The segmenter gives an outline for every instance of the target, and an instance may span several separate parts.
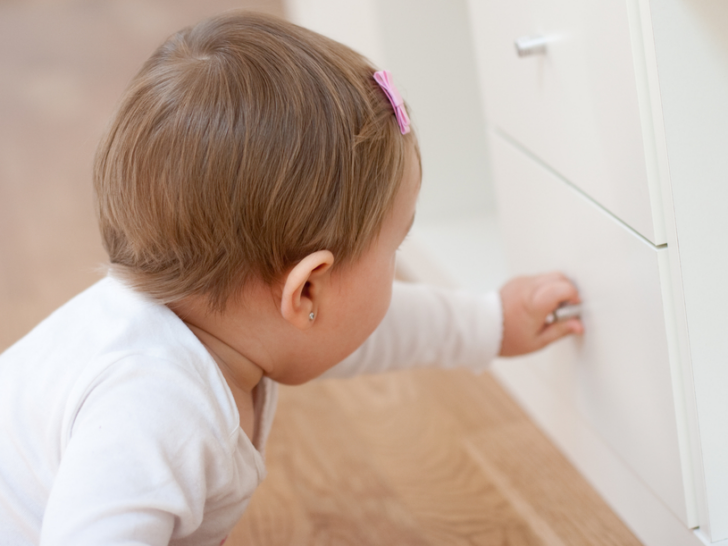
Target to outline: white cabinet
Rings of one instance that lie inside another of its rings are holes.
[[[656,249],[636,235],[500,136],[494,135],[491,146],[505,246],[513,274],[529,274],[558,269],[577,282],[584,302],[583,321],[588,333],[582,338],[572,338],[530,358],[532,369],[567,405],[602,437],[605,442],[680,520],[687,524],[686,499],[684,490],[660,279],[660,255],[666,249]]]
[[[525,407],[647,546],[728,543],[728,317],[728,252],[722,249],[728,222],[728,3],[718,0],[469,0],[505,249],[512,274],[561,269],[576,282],[583,294],[586,334],[582,340],[567,340],[537,355],[498,365],[498,374]],[[545,50],[526,56],[516,55],[515,40],[525,37],[546,39]]]
[[[485,104],[489,122],[519,142],[592,198],[649,240],[658,245],[666,242],[658,192],[650,191],[650,185],[656,182],[643,146],[644,138],[640,115],[640,97],[632,53],[630,23],[625,0],[510,0],[485,0],[472,2],[483,87],[486,91]],[[542,39],[546,44],[531,55],[517,56],[514,45],[518,38]]]
[[[688,510],[695,509],[690,483],[685,484],[682,453],[687,447],[679,436],[661,281],[666,248],[656,248],[501,136],[494,133],[490,141],[505,248],[512,274],[531,274],[552,270],[561,270],[577,283],[584,301],[583,320],[587,333],[583,338],[570,338],[544,351],[522,359],[521,364],[558,398],[560,405],[594,431],[613,454],[623,462],[626,473],[643,482],[657,501],[667,507],[673,517],[687,528],[689,524]],[[510,375],[512,361],[505,361],[497,368],[505,381],[519,387],[517,378]]]

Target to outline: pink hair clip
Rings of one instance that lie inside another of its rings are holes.
[[[374,72],[374,79],[380,86],[386,95],[393,107],[398,123],[400,130],[403,135],[410,132],[410,120],[406,111],[403,100],[401,96],[393,82],[391,74],[388,70]]]

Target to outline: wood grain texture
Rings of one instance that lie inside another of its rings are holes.
[[[506,545],[511,546],[636,545],[640,543],[488,373],[478,378],[466,371],[448,372],[433,370],[317,382],[303,386],[281,388],[280,406],[268,448],[269,475],[226,545],[405,544]]]

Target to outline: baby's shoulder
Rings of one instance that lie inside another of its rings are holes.
[[[158,428],[168,430],[198,425],[219,442],[225,443],[236,428],[237,423],[234,402],[215,363],[195,336],[171,310],[140,295],[114,279],[106,278],[65,304],[0,357],[0,392],[16,403],[30,403],[44,406],[46,415],[62,416],[62,422],[53,423],[64,430],[63,437],[67,439],[83,416],[94,414],[101,418],[111,418],[115,407],[124,408],[128,420],[139,419],[140,430]]]
[[[194,355],[179,356],[179,350],[168,354],[131,350],[101,355],[78,379],[75,390],[69,401],[74,407],[67,408],[73,417],[71,436],[82,427],[89,430],[100,424],[113,426],[117,434],[130,442],[160,444],[171,442],[175,445],[183,439],[189,449],[195,444],[208,451],[221,451],[221,455],[226,456],[235,448],[233,434],[237,427],[235,413],[225,388],[216,377],[215,370],[209,370],[194,361]]]

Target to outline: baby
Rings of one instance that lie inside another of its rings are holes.
[[[483,297],[393,282],[396,251],[413,223],[421,176],[419,150],[403,103],[387,72],[379,72],[365,59],[341,44],[275,18],[230,12],[172,35],[149,59],[129,87],[96,155],[94,181],[101,234],[112,265],[109,275],[52,314],[0,357],[0,534],[3,544],[84,545],[117,544],[221,545],[265,475],[263,452],[275,409],[277,383],[300,384],[322,375],[343,376],[417,366],[486,368],[494,356],[523,354],[583,328],[578,318],[546,325],[545,318],[561,304],[580,301],[575,287],[561,274],[513,279],[498,292]]]

